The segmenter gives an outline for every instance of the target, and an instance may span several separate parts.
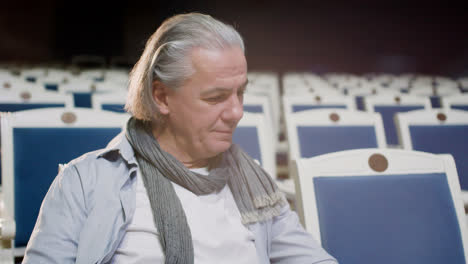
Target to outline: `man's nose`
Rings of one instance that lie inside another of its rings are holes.
[[[227,121],[234,122],[236,123],[242,118],[243,114],[243,103],[242,98],[236,95],[232,95],[229,101],[229,103],[226,110],[225,110],[223,114],[223,118]]]

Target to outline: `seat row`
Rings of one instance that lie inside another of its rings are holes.
[[[1,117],[1,133],[2,153],[1,157],[2,171],[2,176],[0,216],[1,220],[0,237],[2,241],[8,241],[11,247],[3,249],[0,253],[11,250],[14,255],[21,256],[28,241],[32,231],[40,209],[41,202],[54,178],[60,170],[60,164],[64,164],[87,152],[103,148],[115,136],[121,132],[129,117],[127,113],[117,113],[109,111],[81,108],[47,108],[19,111],[12,113],[4,113]],[[232,138],[271,174],[275,174],[276,169],[273,159],[267,155],[274,153],[268,138],[270,132],[262,114],[246,113]]]
[[[67,162],[81,153],[98,148],[103,147],[103,145],[98,146],[94,145],[87,149],[79,149],[79,147],[84,147],[86,142],[91,141],[90,138],[86,139],[87,132],[89,132],[88,136],[104,144],[114,135],[120,131],[122,126],[128,116],[124,114],[105,113],[105,120],[114,120],[116,123],[107,127],[106,122],[96,123],[95,120],[101,120],[100,116],[103,111],[84,109],[61,108],[59,109],[45,109],[20,112],[13,114],[2,115],[2,160],[5,160],[2,178],[6,181],[2,187],[6,210],[2,212],[2,216],[10,216],[10,221],[3,221],[2,232],[7,232],[1,236],[3,237],[15,238],[14,245],[19,246],[26,243],[29,238],[27,228],[23,228],[25,222],[29,225],[31,230],[38,212],[40,203],[42,200],[41,196],[36,197],[32,197],[37,193],[28,191],[28,195],[20,195],[22,189],[26,190],[32,186],[36,189],[41,190],[44,195],[46,190],[59,167],[58,164]],[[362,127],[356,123],[349,122],[356,117],[348,119],[347,114],[351,115],[357,113],[363,115],[368,113],[353,111],[348,111],[341,109],[322,109],[320,110],[309,110],[302,112],[294,113],[298,119],[296,131],[292,133],[288,132],[288,140],[292,134],[298,133],[298,137],[303,137],[302,143],[298,138],[298,145],[297,149],[292,147],[289,150],[296,149],[296,153],[301,154],[306,148],[310,148],[313,152],[321,146],[333,145],[336,141],[348,139],[352,140],[357,131],[364,131],[364,136],[360,135],[363,142],[385,142],[379,134],[383,134],[382,125],[375,125],[376,121],[368,121],[373,119],[365,119],[368,123]],[[252,156],[269,172],[275,176],[274,150],[271,138],[272,130],[264,111],[257,109],[258,114],[246,114],[241,121],[234,137],[234,141],[238,143]],[[466,147],[466,142],[454,135],[466,135],[466,125],[457,123],[459,119],[463,120],[467,120],[466,115],[462,115],[458,118],[453,112],[462,114],[462,112],[451,110],[443,110],[441,111],[431,110],[431,117],[435,122],[440,131],[447,133],[445,134],[438,132],[430,133],[431,137],[426,138],[425,142],[432,143],[439,142],[440,139],[447,140],[454,140],[447,145],[460,147],[462,156]],[[34,182],[45,178],[45,169],[39,165],[33,164],[38,157],[47,157],[51,156],[52,145],[59,145],[60,153],[57,158],[64,160],[54,160],[49,163],[49,173],[48,178],[45,183]],[[300,201],[302,195],[310,195],[310,191],[306,192],[304,191],[295,192],[301,188],[301,181],[296,179],[296,184],[289,185],[284,181],[278,180],[280,187],[284,190],[292,185],[293,190],[292,194],[297,203],[296,207],[298,211],[305,210]],[[415,120],[424,121],[413,125],[412,128],[408,128],[409,134],[413,133],[427,135],[427,123],[423,123],[430,118],[418,116]],[[396,158],[390,158],[386,151],[392,150],[380,149],[373,149],[374,154],[380,154],[385,156],[388,164],[392,164],[392,170],[389,170],[390,175],[395,172],[394,164],[400,164]],[[326,122],[324,130],[319,124],[319,129],[314,131],[312,126],[307,125],[310,120]],[[352,171],[347,162],[342,161],[334,163],[331,167],[340,168],[350,168],[345,171]],[[67,144],[74,144],[79,146],[69,146],[70,149],[78,150],[79,153],[74,153],[69,156],[63,155],[63,150],[68,149]],[[457,221],[461,231],[464,229],[458,218],[451,217],[442,221]],[[456,199],[452,199],[453,207],[452,214],[459,211]],[[399,156],[404,157],[410,161],[408,152],[396,152]],[[106,132],[102,133],[102,138],[96,137],[104,124]],[[460,257],[460,251],[454,252],[448,250],[448,254]],[[336,127],[337,129],[342,125],[346,126],[343,131],[332,132]],[[65,136],[60,136],[53,133],[60,133],[64,130],[70,133]],[[416,149],[414,142],[418,141],[409,137],[409,142],[413,142],[410,148]],[[286,116],[286,121],[289,130],[292,119]],[[460,243],[454,240],[446,240],[460,247]],[[321,161],[312,166],[316,171],[316,166],[322,166],[323,162]],[[19,150],[9,152],[12,146],[18,146]],[[331,243],[325,247],[330,250],[335,250]],[[450,129],[457,126],[457,133],[453,134]],[[316,223],[329,224],[329,220],[323,220]],[[440,153],[450,153],[450,150],[442,149]],[[22,173],[24,178],[16,177],[16,173]],[[46,113],[53,110],[57,113],[51,115]],[[344,130],[354,126],[355,131]],[[453,188],[456,184],[449,185],[451,193]],[[437,153],[437,149],[432,148],[430,152]],[[318,134],[307,136],[310,131]],[[32,155],[28,157],[18,158],[21,155]],[[325,113],[322,117],[318,117],[319,112]],[[92,120],[94,124],[83,125]],[[84,139],[75,138],[75,136],[84,136]],[[34,177],[35,173],[39,173],[41,176]],[[312,171],[311,169],[305,169],[306,173]],[[327,238],[323,235],[322,241],[322,243]],[[365,168],[361,160],[360,167]],[[459,169],[460,183],[462,175]],[[78,129],[76,133],[70,132],[75,129]],[[379,212],[372,212],[378,217]],[[443,171],[440,168],[434,173]],[[338,250],[336,254],[342,258]],[[453,168],[450,177],[453,178]],[[336,190],[332,184],[331,190]],[[450,197],[445,197],[449,203]],[[303,220],[305,213],[301,212]],[[439,185],[440,180],[434,181]],[[314,114],[307,117],[307,113]],[[300,123],[302,119],[307,123]],[[34,138],[28,140],[29,135]],[[446,212],[446,209],[439,209],[444,211],[438,212]],[[337,237],[335,233],[330,237]],[[427,246],[432,246],[436,244],[427,244]],[[405,114],[406,115],[414,114],[414,112]],[[373,147],[367,144],[366,148]],[[336,191],[332,191],[331,194],[336,194]],[[459,194],[454,197],[463,197]],[[442,228],[438,219],[439,223],[438,228]],[[29,121],[34,123],[26,125]],[[340,149],[335,149],[332,151],[340,151]],[[455,160],[458,158],[453,153]],[[465,237],[462,232],[460,237]],[[374,116],[380,116],[377,114],[371,114]],[[365,154],[370,158],[371,154]],[[428,197],[434,197],[431,193]],[[15,224],[18,228],[12,228]],[[48,122],[51,120],[57,120],[53,122]],[[352,148],[363,148],[353,146]],[[428,167],[422,165],[423,169]],[[402,208],[401,210],[407,210],[407,208]],[[58,140],[60,138],[64,139],[62,141]],[[377,173],[374,169],[372,173]],[[10,180],[5,180],[10,176]],[[376,135],[371,136],[372,132]],[[33,149],[37,146],[38,150]],[[428,229],[435,227],[429,226]],[[80,114],[84,112],[89,114]],[[402,120],[400,124],[405,123]],[[337,212],[331,212],[332,215]],[[411,195],[408,199],[413,198]]]
[[[298,140],[296,164],[295,187],[296,207],[309,231],[317,233],[325,248],[338,258],[348,259],[353,252],[339,243],[348,244],[354,233],[344,232],[348,228],[363,229],[366,225],[361,218],[368,216],[367,223],[372,224],[387,219],[385,232],[391,233],[399,227],[392,223],[399,219],[410,232],[397,232],[401,236],[394,238],[406,241],[406,235],[413,238],[407,243],[422,242],[419,236],[413,237],[415,233],[430,230],[435,238],[444,233],[447,237],[443,242],[453,244],[456,249],[443,251],[445,255],[450,255],[455,261],[463,256],[462,238],[466,237],[464,224],[459,216],[462,205],[462,197],[453,158],[446,156],[402,150],[375,148],[386,143],[381,137],[383,127],[368,121],[368,125],[358,125],[349,120],[348,113],[366,115],[367,113],[337,109],[322,109],[299,112],[296,127]],[[2,115],[2,149],[3,177],[2,194],[4,203],[3,220],[1,237],[14,239],[14,245],[20,247],[26,244],[38,213],[42,199],[61,165],[87,151],[104,147],[111,138],[120,132],[129,115],[89,109],[46,108]],[[455,113],[466,119],[466,112],[453,110],[441,113],[433,111],[438,127],[421,141],[415,140],[422,129],[428,130],[418,112],[399,114],[400,124],[408,124],[409,140],[415,150],[418,144],[438,143],[442,139],[464,150],[467,143],[460,136],[465,136],[467,125],[459,126]],[[263,114],[246,113],[240,122],[233,139],[270,172],[274,175],[272,161],[273,150],[268,142],[269,130]],[[360,139],[356,144],[364,142],[366,149],[344,153],[338,152],[324,156],[316,152],[331,145],[337,141],[355,140],[357,134]],[[365,236],[358,232],[359,241],[367,245],[371,238],[377,240],[380,228]],[[415,223],[431,216],[431,221],[422,229],[413,230]],[[415,212],[408,219],[396,218],[391,214],[407,212],[410,208]],[[443,243],[431,238],[420,246],[431,247]],[[315,159],[301,160],[302,153],[311,152]],[[325,117],[304,118],[308,114],[316,114],[320,112],[326,113]],[[451,223],[460,226],[449,231],[442,228]],[[319,220],[310,215],[309,208],[316,210]],[[325,121],[328,125],[315,127],[309,123],[319,123]],[[450,131],[454,126],[458,132],[459,138]],[[396,194],[388,191],[390,187],[397,188]],[[430,214],[436,207],[438,218]],[[366,252],[367,247],[362,246],[359,252]],[[413,124],[409,121],[412,117],[417,117]],[[335,241],[337,237],[346,237],[341,241]],[[339,132],[340,122],[345,126]],[[367,178],[350,178],[357,175]],[[424,206],[423,201],[428,203],[428,210]],[[281,188],[284,181],[278,180]],[[310,201],[316,202],[315,208]],[[458,240],[453,238],[458,233]],[[311,175],[317,178],[308,179]],[[462,175],[459,167],[458,175]]]

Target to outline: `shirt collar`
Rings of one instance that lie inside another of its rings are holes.
[[[106,156],[112,154],[110,153],[118,152],[123,159],[129,164],[136,163],[134,152],[132,147],[128,141],[125,135],[125,131],[122,131],[122,132],[112,139],[105,148],[97,153],[98,158],[102,157],[106,158]]]

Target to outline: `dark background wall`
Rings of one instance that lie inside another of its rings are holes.
[[[53,61],[67,63],[75,55],[86,54],[103,56],[108,59],[117,56],[124,56],[132,65],[138,58],[146,40],[164,19],[174,14],[184,12],[197,11],[210,14],[224,21],[235,25],[245,39],[250,70],[267,70],[279,72],[296,71],[367,73],[371,72],[439,74],[456,77],[468,74],[468,11],[465,4],[441,3],[422,1],[344,1],[340,2],[318,1],[297,2],[293,1],[235,1],[193,0],[157,1],[139,0],[119,2],[42,0],[38,1],[3,1],[0,13],[0,63],[8,62],[41,63]]]

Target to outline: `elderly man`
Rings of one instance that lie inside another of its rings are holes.
[[[132,115],[124,132],[111,141],[106,149],[89,153],[69,163],[56,178],[44,200],[38,220],[27,248],[24,263],[204,263],[298,263],[336,263],[301,226],[274,182],[257,164],[232,142],[232,135],[243,114],[243,96],[248,82],[243,40],[237,30],[207,15],[192,13],[172,17],[164,22],[147,42],[144,52],[132,71],[126,108]]]

